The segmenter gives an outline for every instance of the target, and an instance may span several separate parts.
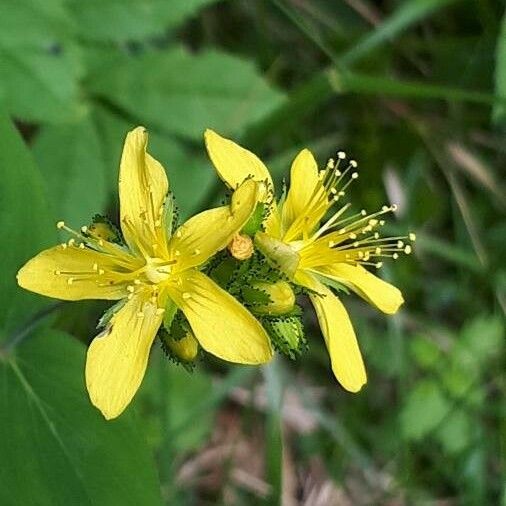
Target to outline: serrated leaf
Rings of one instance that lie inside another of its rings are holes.
[[[206,127],[213,128],[222,133],[237,136],[248,126],[269,114],[282,100],[282,95],[271,87],[250,62],[218,51],[209,50],[193,55],[181,47],[172,50],[146,53],[136,57],[120,54],[116,56],[116,63],[100,70],[90,78],[89,83],[94,92],[139,119],[148,127],[155,126],[167,132],[200,140]]]
[[[16,116],[29,121],[65,121],[84,115],[85,108],[79,97],[78,80],[82,73],[80,50],[73,39],[73,24],[64,7],[63,0],[50,0],[42,2],[31,0],[7,0],[2,3],[2,14],[0,18],[0,79],[10,112]]]
[[[100,144],[100,140],[95,127],[90,120],[84,120],[77,123],[57,126],[48,126],[42,129],[33,146],[34,155],[38,163],[46,183],[50,199],[57,217],[67,222],[76,229],[83,225],[88,224],[95,213],[103,213],[106,207],[107,197],[110,190],[107,186],[106,170]],[[120,138],[117,143],[122,143]]]
[[[88,0],[84,2],[77,0],[69,0],[69,6],[74,15],[78,25],[81,36],[86,39],[100,42],[109,41],[119,42],[133,40],[140,40],[145,38],[163,35],[168,30],[173,29],[192,16],[197,14],[201,8],[219,0],[172,0],[168,2],[164,0]]]
[[[49,302],[49,299],[37,296],[19,288],[16,281],[16,273],[23,263],[42,249],[51,245],[56,240],[56,233],[51,218],[43,180],[20,136],[6,115],[0,110],[0,172],[2,176],[2,182],[0,186],[0,229],[6,241],[6,247],[2,248],[2,274],[0,278],[0,342],[4,339],[10,332],[31,317],[33,313]]]
[[[85,388],[83,375],[85,355],[85,348],[70,336],[52,331],[47,331],[20,346],[16,357],[0,360],[0,425],[2,429],[0,436],[0,451],[3,461],[0,471],[0,505],[62,506],[73,505],[160,505],[161,501],[154,463],[138,425],[129,413],[115,421],[107,422],[91,404]]]

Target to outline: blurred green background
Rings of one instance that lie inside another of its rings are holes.
[[[505,429],[504,314],[506,299],[504,166],[506,158],[506,20],[503,0],[227,0],[0,0],[0,216],[2,272],[0,276],[0,505],[305,505],[506,505],[504,470]],[[96,321],[107,305],[91,302],[63,304],[22,291],[16,286],[15,273],[25,260],[58,240],[54,223],[60,218],[77,228],[98,211],[116,218],[118,161],[126,131],[140,123],[150,130],[150,150],[167,169],[183,218],[222,200],[224,192],[205,156],[201,133],[207,126],[233,138],[266,160],[278,181],[287,176],[291,158],[302,146],[313,149],[321,165],[340,148],[358,160],[362,175],[352,190],[354,205],[371,209],[390,201],[400,204],[389,230],[417,232],[416,254],[385,266],[381,274],[401,288],[407,301],[399,315],[384,318],[352,295],[343,298],[354,322],[368,369],[369,383],[357,396],[343,391],[333,378],[312,309],[306,305],[310,350],[296,362],[281,358],[262,369],[226,365],[209,357],[191,374],[166,360],[155,345],[146,379],[132,406],[118,420],[106,423],[88,401],[83,380],[85,346],[95,333]]]

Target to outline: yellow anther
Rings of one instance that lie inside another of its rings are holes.
[[[382,250],[380,249],[382,248],[378,247],[375,249],[375,254],[378,255],[380,255]]]
[[[404,253],[409,255],[412,251],[412,249],[410,245],[406,245],[404,249]]]
[[[141,283],[142,282],[138,279],[134,279],[134,281],[133,281],[135,285],[140,285]]]
[[[55,270],[54,273],[56,275],[61,275],[61,271],[59,270]]]
[[[395,260],[397,260],[399,257],[398,253],[393,253],[392,258]]]
[[[351,166],[351,167],[355,168],[359,165],[358,164],[355,160],[350,160],[350,162],[349,162]]]
[[[69,239],[68,244],[68,246],[73,246],[75,244],[75,240],[76,239],[73,238]]]
[[[68,285],[72,285],[74,281],[74,278],[71,277],[67,279],[67,283]]]
[[[342,160],[346,158],[346,153],[343,151],[339,151],[337,154],[338,158]]]
[[[88,228],[87,226],[82,226],[81,228],[81,232],[83,233],[87,233],[89,229]]]
[[[99,269],[98,274],[101,275],[105,274],[105,270],[103,269]]]
[[[349,238],[353,240],[357,238],[357,235],[354,233],[350,233],[349,236]]]
[[[380,220],[379,223],[380,226],[384,226],[385,224],[385,220]]]
[[[392,204],[391,209],[391,210],[395,212],[395,210],[396,212],[398,208],[397,204]]]
[[[382,210],[383,212],[387,212],[391,209],[387,206],[385,205],[383,207],[382,205]]]
[[[382,267],[383,263],[381,262],[377,262],[375,265],[376,268],[378,269]]]
[[[408,238],[409,236],[409,240],[414,241],[412,242],[416,241],[416,234],[414,233],[409,233]]]
[[[336,188],[332,187],[330,190],[330,192],[334,195],[338,194],[337,193],[337,192]]]
[[[196,248],[193,253],[195,254],[193,255],[199,255],[201,252],[201,250],[197,248]]]
[[[59,229],[63,229],[65,226],[65,222],[63,221],[59,221],[56,223],[56,227]]]
[[[175,234],[177,238],[179,238],[183,235],[182,234],[181,230],[178,229],[176,232],[176,234]]]
[[[363,208],[360,212],[360,213],[362,216],[366,216],[367,215],[367,211],[364,209]]]
[[[80,243],[79,246],[80,249],[85,249],[85,245],[84,243]]]
[[[327,162],[327,168],[329,169],[333,169],[335,166],[335,160],[332,158],[330,158]]]
[[[341,190],[338,194],[339,196],[343,196],[345,195],[345,191],[343,190]]]
[[[374,239],[377,239],[375,240],[379,239],[380,236],[378,232],[375,232],[374,235]]]
[[[187,292],[184,292],[182,295],[183,299],[187,300],[191,298],[191,293]]]
[[[404,242],[401,240],[400,239],[397,243],[397,247],[398,249],[402,249],[404,246]]]
[[[127,297],[128,300],[132,300],[132,299],[134,295],[133,293],[130,293]]]
[[[351,176],[352,178],[353,179],[357,179],[359,176],[358,172],[354,172],[354,174],[353,172]]]
[[[67,248],[67,244],[66,243],[62,243],[61,245],[62,249],[66,249]]]
[[[98,271],[98,264],[96,263],[93,264],[93,269],[94,271]]]
[[[130,292],[133,293],[135,290],[134,286],[130,285],[128,285],[126,289]]]

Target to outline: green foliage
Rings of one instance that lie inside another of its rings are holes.
[[[112,423],[106,422],[98,411],[90,404],[85,388],[83,375],[85,348],[70,336],[56,331],[44,331],[22,346],[17,354],[0,358],[0,422],[2,429],[0,449],[4,465],[0,466],[0,503],[7,505],[21,504],[42,506],[99,504],[104,505],[161,505],[155,468],[142,435],[142,427],[130,413]]]
[[[63,219],[76,228],[88,223],[89,217],[98,212],[104,212],[107,203],[108,189],[106,185],[105,167],[100,145],[99,135],[91,121],[86,119],[76,123],[54,126],[46,126],[38,135],[33,147],[34,155],[46,182],[48,194],[55,214],[59,219]]]
[[[2,266],[3,272],[0,278],[0,342],[4,340],[9,334],[38,309],[49,304],[48,300],[19,289],[16,282],[16,273],[23,263],[43,248],[49,246],[55,240],[56,236],[50,213],[43,180],[23,142],[6,115],[0,111],[0,137],[1,141],[0,158],[2,181],[0,188],[0,228],[3,238]]]

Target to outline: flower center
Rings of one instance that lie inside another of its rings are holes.
[[[144,270],[144,274],[149,281],[154,284],[158,284],[168,279],[171,273],[173,261],[168,262],[159,258],[153,258],[149,257],[147,260],[146,266]]]

